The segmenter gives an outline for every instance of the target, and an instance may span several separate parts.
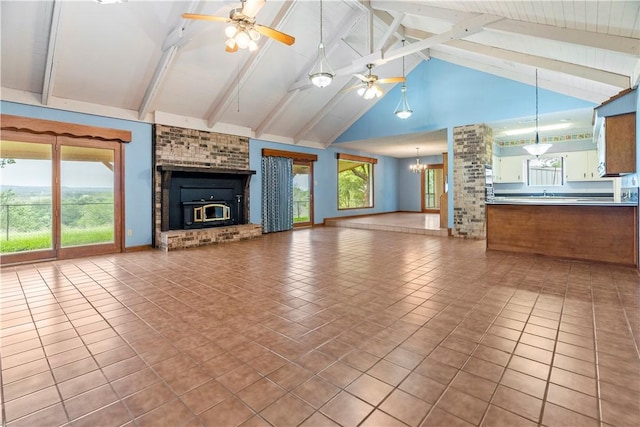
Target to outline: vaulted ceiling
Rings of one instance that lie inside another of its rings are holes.
[[[320,2],[316,0],[268,0],[256,15],[256,22],[296,37],[292,47],[262,36],[257,51],[225,52],[224,23],[187,20],[180,15],[186,12],[228,17],[230,10],[241,6],[240,1],[170,1],[132,0],[117,4],[100,4],[95,1],[1,1],[1,96],[4,100],[132,120],[147,121],[249,136],[272,141],[326,148],[374,104],[345,89],[359,82],[352,74],[365,74],[367,63],[375,64],[374,72],[382,78],[402,75],[401,57],[405,57],[407,73],[423,60],[436,58],[531,85],[536,68],[539,72],[539,87],[597,103],[637,84],[640,74],[640,1],[391,1],[323,0],[323,37],[328,59],[337,74],[332,84],[321,90],[310,85],[307,76],[316,58],[320,34]],[[384,153],[401,157],[413,155],[413,144],[410,151]],[[382,86],[388,92],[393,85]]]

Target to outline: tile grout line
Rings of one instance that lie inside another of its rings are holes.
[[[542,400],[542,403],[539,415],[538,426],[542,426],[543,422],[544,413],[547,402],[548,393],[551,382],[551,377],[555,368],[553,364],[555,359],[559,336],[560,334],[560,329],[562,322],[569,284],[568,285],[569,277],[567,277],[564,287],[564,293],[562,299],[562,305],[560,311],[560,315],[558,321],[552,354],[549,366],[549,372],[546,380],[545,389]],[[569,271],[568,276],[570,276],[571,270],[570,268]],[[564,408],[568,410],[570,408]]]
[[[464,367],[473,356],[473,354],[477,348],[481,345],[481,341],[489,334],[489,330],[495,323],[500,314],[505,310],[505,308],[513,298],[519,287],[514,289],[510,297],[504,303],[502,307],[495,317],[491,322],[482,336],[479,342],[477,342],[472,351],[464,362],[461,367],[457,369],[458,372],[456,373],[449,383],[428,412],[421,420],[421,424],[426,420],[443,397],[446,393],[451,387],[451,383],[456,379]],[[479,425],[483,422],[492,400],[495,393],[495,389],[487,403],[489,404],[483,413],[483,415],[480,420]],[[512,351],[507,362],[500,377],[497,383],[496,390],[499,382],[507,368],[509,362],[513,356],[513,351]],[[450,332],[447,337],[451,335],[459,326],[459,325]],[[520,336],[524,333],[524,326],[523,329]],[[520,338],[516,342],[516,347],[520,339]],[[539,297],[539,292],[536,300],[536,302]],[[459,418],[456,414],[451,414]],[[533,312],[533,305],[531,310]],[[530,312],[529,316],[530,318],[531,314]],[[465,318],[469,316],[467,315]],[[441,342],[445,340],[443,339]],[[514,349],[515,352],[515,346]]]

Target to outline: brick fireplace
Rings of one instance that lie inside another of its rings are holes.
[[[249,170],[249,138],[162,125],[156,125],[154,136],[154,246],[167,251],[227,241],[250,239],[261,235],[261,224],[248,224],[249,212],[249,186],[254,171]]]

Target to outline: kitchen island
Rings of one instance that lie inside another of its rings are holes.
[[[638,202],[617,202],[587,198],[514,198],[497,198],[486,202],[486,225],[487,249],[534,254],[589,261],[597,261],[637,267],[638,261]]]

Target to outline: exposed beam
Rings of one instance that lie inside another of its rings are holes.
[[[223,95],[215,100],[212,104],[213,109],[208,116],[207,123],[210,128],[220,120],[235,95],[236,88],[242,86],[246,80],[250,78],[251,75],[258,65],[261,59],[265,54],[269,47],[275,40],[264,36],[261,40],[267,39],[265,42],[260,44],[257,54],[250,56],[239,72],[237,76],[232,76],[226,85],[227,89]],[[290,2],[288,1],[283,3],[278,13],[269,26],[275,29],[290,16],[297,2]]]
[[[464,40],[454,40],[446,44],[447,46],[467,52],[499,59],[506,61],[528,65],[534,67],[545,69],[595,81],[605,84],[622,88],[626,88],[630,87],[630,78],[628,76],[557,60],[494,47]],[[428,38],[431,34],[420,31],[412,30],[407,30],[406,34],[410,37],[419,39]]]
[[[510,19],[505,19],[485,26],[485,30],[499,31],[524,35],[595,48],[636,56],[640,55],[640,42],[635,38],[619,36],[580,30],[571,29]],[[381,1],[371,0],[371,6],[375,9],[398,13],[402,13],[438,19],[454,23],[469,18],[469,13],[435,7],[411,1]]]
[[[420,41],[405,46],[386,53],[384,56],[384,62],[391,61],[413,53],[455,40],[470,36],[479,32],[489,23],[498,21],[505,18],[491,15],[478,15],[461,22],[453,26],[451,30],[441,33]]]
[[[398,16],[394,17],[392,22],[388,26],[383,36],[376,45],[375,50],[380,50],[384,51],[388,46],[390,40],[398,30],[401,25],[403,19],[405,15],[401,13]]]
[[[415,1],[402,1],[398,0],[386,1],[371,0],[370,4],[373,9],[397,13],[403,13],[409,15],[416,15],[450,22],[454,23],[470,19],[477,15],[476,13],[457,11],[457,10],[441,8],[428,5]]]
[[[183,18],[180,23],[167,35],[163,44],[163,53],[157,65],[153,76],[148,85],[144,96],[138,111],[138,119],[144,120],[151,108],[153,102],[163,83],[167,73],[171,66],[176,56],[178,51],[189,39],[186,35],[191,31],[184,31],[191,26],[191,21]],[[196,0],[190,3],[187,10],[188,13],[193,13],[200,2]]]
[[[495,22],[486,26],[485,30],[496,31],[525,35],[554,41],[567,43],[616,52],[637,57],[640,56],[640,41],[636,38],[617,36],[607,34],[564,28],[548,25],[538,24],[514,20],[506,19],[500,22]]]
[[[443,45],[431,50],[432,57],[465,67],[481,71],[498,76],[517,81],[527,84],[531,84],[531,75],[521,69],[524,65],[516,69],[505,69],[492,64],[488,64],[481,61],[463,57],[449,51],[450,47]],[[601,86],[602,90],[597,92],[589,91],[549,80],[540,80],[538,85],[542,88],[566,95],[589,101],[596,103],[600,103],[619,92],[619,89],[609,86],[611,90],[607,91],[606,87]]]
[[[46,59],[41,102],[44,105],[48,105],[51,99],[53,88],[55,82],[56,66],[55,58],[60,20],[61,11],[63,1],[59,0],[53,2],[53,6]]]

